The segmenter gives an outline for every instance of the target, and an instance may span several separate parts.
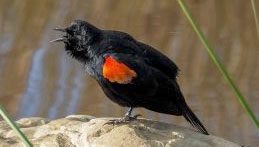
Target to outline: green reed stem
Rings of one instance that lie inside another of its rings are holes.
[[[259,23],[257,10],[255,4],[255,0],[251,0],[251,3],[252,7],[255,20],[256,27],[257,31],[257,38],[259,42]]]
[[[0,105],[0,114],[10,127],[13,129],[23,142],[26,147],[33,147],[33,146],[29,140],[27,138],[22,132],[16,124],[11,118],[8,114],[6,110]]]
[[[228,73],[226,69],[222,63],[220,61],[215,51],[210,45],[208,41],[203,33],[199,27],[199,26],[194,20],[190,11],[187,7],[187,6],[183,0],[177,0],[183,12],[187,18],[193,29],[195,31],[202,43],[205,47],[210,57],[221,73],[226,81],[234,92],[236,96],[240,103],[247,113],[252,121],[259,130],[259,123],[256,117],[246,101],[234,82]]]

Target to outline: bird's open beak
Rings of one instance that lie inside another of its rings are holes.
[[[67,41],[67,37],[64,36],[50,41],[49,40],[50,43],[57,42],[66,42]],[[52,30],[63,32],[67,32],[66,29],[62,28],[56,28]]]

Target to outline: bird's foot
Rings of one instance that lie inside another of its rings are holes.
[[[126,115],[123,117],[119,119],[116,119],[110,120],[106,123],[104,124],[114,124],[112,125],[127,123],[131,121],[137,120],[138,117],[142,115],[140,114],[139,114],[132,116]]]

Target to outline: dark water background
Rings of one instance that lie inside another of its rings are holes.
[[[62,44],[51,44],[47,41],[59,37],[57,33],[51,30],[57,26],[68,26],[72,20],[80,18],[88,21],[102,28],[121,30],[130,33],[136,38],[157,48],[176,62],[181,70],[178,80],[188,103],[211,133],[241,144],[254,146],[259,145],[259,134],[240,105],[232,92],[208,56],[204,48],[182,14],[175,0],[130,0],[126,1],[110,0],[30,0],[0,0],[0,103],[17,119],[24,117],[37,116],[53,118],[63,117],[70,114],[87,114],[97,116],[112,116],[119,117],[124,113],[125,109],[118,106],[105,97],[97,83],[86,75],[78,63],[66,56]],[[254,112],[259,118],[259,44],[257,40],[255,25],[250,1],[238,0],[186,0],[206,35],[215,48],[222,61],[240,88]],[[160,114],[142,109],[136,111],[148,118],[190,127],[183,118]],[[257,9],[259,5],[257,1]]]

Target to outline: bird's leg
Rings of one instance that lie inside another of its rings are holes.
[[[123,117],[118,121],[123,122],[128,122],[132,120],[136,120],[137,118],[138,117],[142,115],[138,114],[133,116],[131,116],[132,110],[133,112],[133,107],[130,107],[125,114],[124,117]]]
[[[121,118],[121,120],[127,121],[131,120],[132,116],[131,118],[131,114],[133,109],[134,108],[130,107],[125,114],[124,117]]]
[[[125,114],[124,117],[131,117],[131,114],[133,109],[134,108],[130,107]]]

